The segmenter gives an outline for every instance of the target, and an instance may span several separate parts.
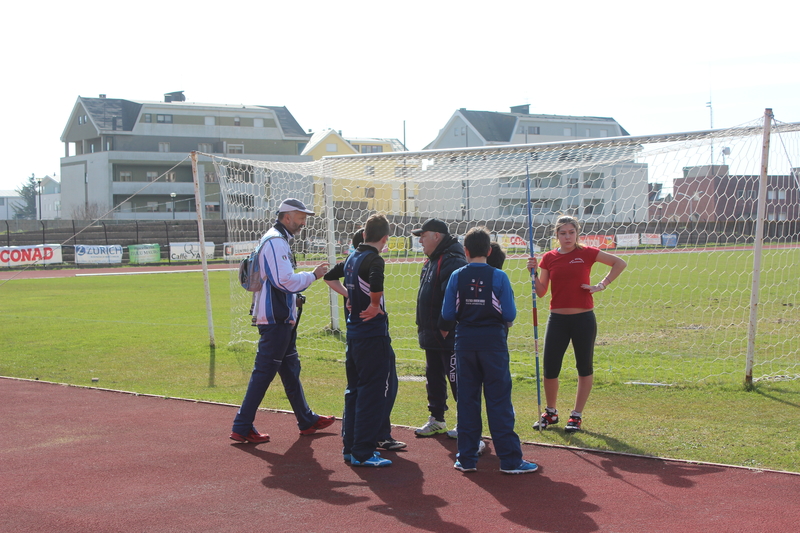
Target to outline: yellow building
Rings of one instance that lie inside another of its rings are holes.
[[[339,210],[353,210],[362,213],[380,212],[388,215],[407,216],[416,216],[416,185],[410,181],[414,168],[410,166],[398,165],[397,160],[384,160],[379,157],[330,159],[330,164],[336,167],[335,175],[344,176],[332,183],[335,214],[335,218],[353,218],[353,213],[338,213]],[[406,151],[404,145],[396,139],[364,138],[345,138],[337,131],[329,129],[314,134],[301,154],[319,160],[326,157],[365,154],[377,155],[382,153]],[[316,208],[321,209],[323,205],[324,182],[319,177],[315,182],[314,195]]]

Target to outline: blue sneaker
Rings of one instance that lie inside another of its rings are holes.
[[[508,474],[518,474],[531,473],[537,471],[539,467],[536,463],[529,462],[523,460],[519,466],[514,469],[507,470],[501,469],[501,472]]]
[[[344,453],[343,451],[343,459],[345,463],[351,463],[352,459],[352,454],[350,453]],[[381,456],[379,452],[375,452],[375,455]]]
[[[474,472],[478,471],[476,467],[471,467],[471,468],[463,466],[460,461],[456,461],[454,465],[454,468],[459,471],[465,473]]]
[[[359,461],[351,455],[351,459],[350,464],[353,466],[382,467],[389,466],[392,464],[392,461],[385,459],[381,458],[379,452],[374,452],[372,457],[364,461]]]

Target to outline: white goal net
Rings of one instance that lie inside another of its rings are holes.
[[[531,284],[524,265],[531,237],[538,253],[551,249],[554,220],[561,214],[575,215],[582,223],[583,242],[623,256],[630,265],[610,289],[595,296],[599,330],[594,364],[597,380],[652,383],[742,382],[749,352],[755,379],[793,379],[800,376],[800,206],[797,192],[800,163],[800,124],[771,123],[766,180],[761,179],[765,138],[762,120],[736,128],[680,134],[447,150],[331,157],[312,162],[290,163],[225,158],[201,154],[201,164],[219,177],[230,238],[248,253],[276,218],[277,205],[286,197],[296,197],[316,210],[294,246],[300,268],[344,260],[353,234],[372,212],[384,213],[391,221],[392,235],[384,254],[387,262],[385,294],[400,376],[424,376],[424,355],[417,343],[415,308],[419,273],[425,258],[411,231],[431,216],[445,221],[453,234],[463,236],[469,228],[484,225],[509,254],[504,266],[512,281],[519,313],[509,338],[514,376],[534,377]],[[344,359],[342,299],[317,282],[308,290],[298,343],[302,355],[340,360]],[[232,344],[246,346],[248,366],[257,336],[249,321],[250,296],[232,275]],[[539,335],[543,340],[550,295],[538,299]],[[596,264],[591,280],[600,281],[609,268]],[[569,354],[563,371],[569,373]]]

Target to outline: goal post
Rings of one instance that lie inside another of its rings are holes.
[[[218,176],[230,240],[239,243],[254,243],[275,222],[277,207],[285,197],[297,197],[316,211],[293,244],[301,268],[310,268],[321,261],[342,261],[353,235],[371,213],[382,212],[390,221],[392,234],[383,254],[387,262],[385,292],[391,332],[400,374],[424,375],[424,355],[416,343],[415,308],[420,269],[426,258],[410,231],[434,216],[446,222],[452,234],[462,237],[470,227],[484,226],[509,254],[504,268],[512,280],[520,316],[532,305],[525,262],[529,240],[540,254],[551,248],[553,223],[560,214],[574,215],[581,221],[583,243],[624,256],[629,266],[614,286],[594,297],[599,326],[595,363],[596,378],[611,381],[656,383],[741,382],[748,343],[748,322],[758,211],[763,120],[734,128],[673,134],[411,152],[335,156],[299,163],[228,158],[204,154],[199,163]],[[800,300],[800,204],[798,180],[800,165],[800,125],[775,122],[770,125],[772,136],[762,218],[764,231],[759,284],[761,291],[754,362],[755,379],[800,378],[800,336],[796,335]],[[339,333],[344,329],[342,301],[322,283],[309,287],[298,342],[302,353],[341,361],[344,349]],[[251,352],[256,340],[248,314],[249,296],[232,276],[231,342]],[[509,332],[513,374],[532,377],[533,331],[522,319]],[[547,323],[548,294],[538,302],[542,325]],[[591,279],[601,280],[607,268],[597,264]]]

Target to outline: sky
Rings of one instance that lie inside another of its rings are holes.
[[[433,1],[243,1],[230,4],[198,0],[190,4],[147,0],[131,3],[86,0],[78,4],[65,2],[49,5],[18,3],[6,13],[5,31],[0,34],[4,83],[0,87],[6,110],[1,144],[6,150],[0,176],[0,190],[18,189],[30,176],[59,175],[64,146],[60,139],[78,96],[161,101],[165,92],[184,91],[187,102],[286,106],[306,131],[334,128],[347,137],[394,137],[417,151],[432,141],[457,109],[507,112],[513,105],[530,104],[530,113],[612,117],[634,136],[711,129],[731,127],[758,120],[769,107],[780,122],[800,122],[800,41],[796,40],[792,3],[772,0],[728,3],[678,0],[660,4],[626,0],[557,2],[501,0],[495,2]]]

